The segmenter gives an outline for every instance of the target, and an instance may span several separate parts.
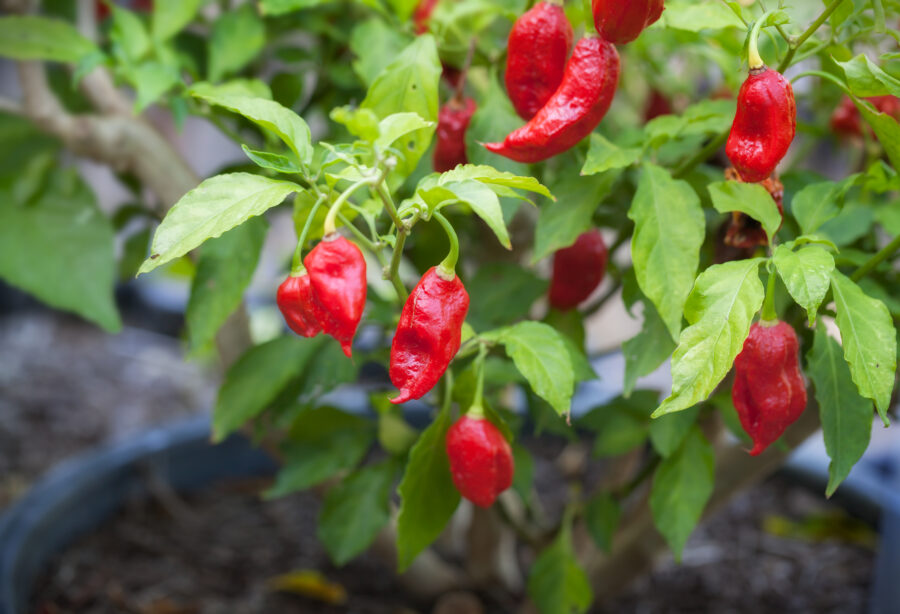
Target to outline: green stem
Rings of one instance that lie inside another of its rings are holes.
[[[302,254],[304,246],[314,218],[325,199],[325,195],[320,195],[312,207],[310,213],[305,222],[297,243],[292,262],[291,276],[299,276],[305,273],[306,269],[302,261]]]
[[[776,273],[773,269],[769,274],[766,293],[762,309],[761,318],[762,322],[772,322],[777,320],[777,314],[774,305],[774,299],[776,284]]]
[[[372,241],[358,228],[348,219],[342,214],[338,213],[337,217],[346,228],[352,233],[359,243],[360,243],[377,257],[380,255],[380,251],[377,245]]]
[[[402,222],[398,229],[397,237],[394,248],[389,268],[386,271],[386,278],[393,281],[396,289],[399,281],[399,269],[406,240],[409,234],[411,229],[419,219],[419,213],[418,210],[408,222]],[[404,302],[408,296],[406,289],[400,282],[399,287],[403,289],[403,293],[398,292]]]
[[[336,229],[335,225],[335,221],[341,206],[345,203],[352,194],[361,187],[369,183],[370,179],[361,179],[353,184],[339,196],[329,210],[324,223],[324,235],[327,236],[334,233]]]
[[[810,76],[816,76],[830,81],[836,85],[849,95],[851,95],[851,93],[845,84],[836,76],[823,71],[814,70],[810,70],[799,73],[790,80],[792,84],[802,78]]]
[[[443,215],[438,212],[434,212],[433,216],[442,226],[447,234],[450,245],[450,249],[448,254],[444,260],[438,265],[440,271],[451,280],[455,275],[455,270],[459,255],[459,242],[457,234],[450,223]]]
[[[382,201],[393,223],[399,230],[403,225],[390,193],[385,189],[383,179],[377,183],[376,192]]]
[[[685,162],[674,171],[674,178],[682,178],[694,170],[695,167],[704,162],[709,158],[725,144],[730,133],[730,129],[724,131],[718,135],[696,154]]]
[[[474,365],[476,372],[476,388],[472,404],[465,414],[472,418],[484,418],[485,414],[483,406],[484,373],[485,369],[484,365],[488,347],[484,344],[480,344]]]
[[[853,281],[858,281],[880,264],[891,256],[900,249],[900,234],[887,245],[878,252],[871,258],[857,269],[850,277]]]
[[[750,34],[748,48],[748,62],[750,70],[756,70],[764,67],[765,65],[758,51],[758,38],[762,27],[765,22],[775,11],[766,11],[754,24]]]
[[[791,64],[796,53],[803,44],[807,40],[813,35],[838,7],[845,0],[833,0],[824,10],[816,20],[796,39],[790,45],[788,51],[778,68],[778,72],[783,73]]]

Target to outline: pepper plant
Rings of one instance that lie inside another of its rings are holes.
[[[772,472],[792,448],[811,436],[823,437],[831,462],[827,495],[832,494],[867,448],[874,414],[887,426],[896,378],[900,232],[900,75],[896,0],[832,0],[804,3],[677,0],[643,2],[487,0],[304,0],[124,2],[1,0],[0,54],[16,63],[21,96],[0,100],[0,278],[113,333],[122,326],[112,293],[116,280],[188,273],[191,279],[184,342],[194,356],[216,348],[225,374],[212,415],[213,441],[243,430],[283,461],[268,498],[313,488],[323,498],[317,534],[338,566],[372,548],[412,591],[431,598],[460,586],[532,600],[541,612],[581,612],[625,586],[667,545],[678,559],[696,523],[737,492]],[[621,346],[625,367],[620,395],[573,416],[572,400],[581,383],[597,378],[586,351],[585,322],[599,310],[623,305],[641,329]],[[201,152],[172,146],[173,133],[204,120],[243,149],[244,161],[198,178]],[[297,239],[262,306],[243,299],[271,226],[292,221]],[[132,199],[114,212],[103,211],[63,150],[108,165]],[[564,504],[555,512],[533,480],[535,437],[559,441]],[[373,410],[363,414],[338,406],[331,392],[343,386],[365,391]],[[251,335],[247,320],[280,312],[286,326],[276,335]],[[671,390],[646,389],[641,380],[670,359]],[[474,535],[463,547],[435,544],[444,532]],[[585,463],[585,443],[605,464]]]

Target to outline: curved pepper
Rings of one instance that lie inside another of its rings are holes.
[[[468,162],[466,151],[465,134],[472,116],[476,110],[476,102],[470,98],[465,98],[461,101],[453,98],[439,110],[436,145],[433,155],[433,166],[435,171],[442,172],[451,170],[459,164],[464,164]]]
[[[613,99],[617,87],[619,74],[619,57],[614,45],[597,37],[585,37],[578,42],[567,64],[562,83],[545,105],[527,124],[509,134],[503,143],[488,143],[484,146],[489,150],[516,161],[530,163],[542,161],[568,150],[590,134],[606,114]]]
[[[760,182],[767,178],[775,169],[787,152],[795,135],[796,127],[796,107],[792,86],[781,74],[762,65],[758,68],[752,68],[738,95],[736,114],[726,146],[726,154],[745,182]]]
[[[446,446],[453,482],[461,495],[476,505],[485,508],[490,507],[499,494],[511,486],[514,472],[514,462],[509,444],[497,428],[485,418],[464,415],[447,431]]]
[[[517,113],[525,120],[529,120],[543,107],[558,88],[563,79],[567,58],[573,42],[573,30],[561,5],[555,2],[541,1],[519,18],[513,26],[508,38],[505,82],[508,95]]]
[[[607,248],[599,230],[595,229],[580,235],[573,245],[556,252],[554,256],[552,278],[549,293],[550,306],[563,311],[572,309],[589,297],[594,290],[599,286],[604,278],[608,256]]]
[[[389,376],[392,382],[400,391],[399,396],[390,401],[396,404],[423,397],[437,383],[458,351],[461,343],[461,331],[469,305],[469,297],[458,275],[448,279],[438,267],[433,267],[425,273],[408,298],[402,310],[397,330],[391,345]]]
[[[366,265],[364,257],[358,247],[343,237],[333,234],[324,238],[304,259],[304,264],[307,269],[313,296],[313,314],[325,333],[333,337],[340,343],[345,354],[350,358],[352,341],[361,318],[365,306],[367,289],[366,282]]]
[[[788,323],[777,321],[754,323],[741,351],[735,360],[735,378],[731,397],[743,427],[755,444],[749,453],[754,456],[759,454],[780,437],[788,426],[798,419],[806,407],[807,395],[798,359],[798,340],[794,330]]]
[[[299,335],[305,337],[313,337],[323,330],[315,316],[314,298],[308,272],[301,275],[288,277],[277,289],[276,302],[289,328]]]
[[[664,8],[664,0],[592,0],[592,11],[596,28],[600,35],[605,39],[616,44],[624,44],[635,40],[645,28],[656,22],[662,15]]]

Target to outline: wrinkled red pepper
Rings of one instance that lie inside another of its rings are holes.
[[[514,462],[510,446],[499,430],[488,420],[473,412],[473,415],[464,415],[448,430],[446,441],[446,450],[449,458],[451,474],[454,484],[463,497],[480,507],[487,508],[491,506],[499,494],[511,486],[514,472]]]
[[[794,138],[796,129],[796,107],[792,86],[780,73],[763,65],[751,70],[738,95],[736,114],[726,146],[726,153],[743,180],[747,182],[760,182],[767,178],[775,169],[787,152]]]
[[[516,161],[530,163],[542,161],[568,150],[590,134],[603,118],[611,105],[618,84],[619,70],[619,57],[614,45],[597,37],[584,37],[577,43],[567,64],[562,83],[545,105],[526,125],[510,133],[502,143],[485,143],[487,149]]]
[[[746,249],[768,245],[768,238],[760,222],[743,213],[734,211],[724,239],[725,244],[735,248]],[[759,183],[769,192],[776,204],[783,220],[783,207],[784,187],[782,182],[773,175]],[[739,181],[740,177],[735,169],[729,167],[725,172],[726,179],[730,181]]]
[[[425,273],[411,293],[403,307],[396,333],[392,341],[389,372],[392,383],[401,391],[391,402],[397,404],[422,397],[436,385],[457,353],[461,343],[461,330],[469,307],[469,297],[459,277],[438,267],[433,267]]]
[[[664,0],[592,0],[592,10],[596,29],[603,38],[615,44],[624,44],[635,40],[645,28],[656,22],[662,15],[664,8]]]
[[[340,344],[345,354],[350,358],[352,341],[362,316],[365,305],[367,292],[365,259],[358,247],[340,235],[333,234],[324,238],[304,259],[314,300],[312,301],[313,315],[325,333],[335,338]]]
[[[735,360],[735,378],[732,393],[732,399],[743,427],[755,444],[749,453],[754,456],[759,454],[780,437],[788,426],[798,419],[806,407],[807,395],[798,357],[798,340],[794,330],[788,323],[776,321],[754,323],[740,353]]]
[[[436,144],[433,156],[433,166],[435,171],[442,172],[451,170],[459,164],[467,164],[465,135],[471,119],[476,110],[476,102],[470,98],[459,99],[455,96],[439,110]]]
[[[416,34],[422,34],[428,31],[430,18],[439,0],[421,0],[417,6],[413,14],[413,23]]]
[[[552,278],[549,293],[550,306],[563,311],[572,309],[589,297],[600,284],[604,278],[608,256],[608,250],[599,230],[594,229],[580,235],[573,245],[556,252],[554,256]]]
[[[516,21],[508,37],[505,83],[508,95],[517,113],[525,120],[531,119],[547,102],[556,91],[563,79],[567,58],[573,42],[573,30],[561,5],[554,0],[539,2]]]
[[[276,298],[276,302],[286,322],[291,330],[303,337],[313,337],[323,330],[315,316],[314,298],[308,272],[304,272],[300,275],[291,275],[278,287]]]

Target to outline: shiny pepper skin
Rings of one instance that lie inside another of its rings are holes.
[[[752,70],[740,90],[737,101],[737,111],[726,146],[726,153],[743,180],[747,182],[761,182],[773,172],[788,150],[795,135],[796,127],[796,108],[792,85],[779,73],[764,66]]]
[[[547,102],[556,91],[563,79],[567,58],[573,43],[573,30],[561,5],[541,0],[515,22],[508,39],[505,79],[507,93],[517,113],[525,120],[531,119]]]
[[[514,472],[514,463],[510,446],[496,426],[486,419],[464,415],[447,431],[446,448],[449,459],[451,473],[454,484],[463,497],[480,507],[487,508],[491,506],[499,494],[511,486]]]
[[[464,164],[468,162],[466,151],[465,134],[471,119],[476,110],[476,102],[470,98],[465,98],[461,101],[453,98],[439,110],[436,145],[433,155],[433,167],[436,172],[445,172],[451,170],[459,164]]]
[[[749,453],[754,456],[759,454],[780,437],[787,427],[799,418],[806,406],[807,394],[798,359],[798,341],[794,329],[784,321],[754,323],[751,328],[742,350],[735,360],[735,378],[731,397],[743,427],[755,444]]]
[[[286,322],[291,330],[303,337],[314,337],[323,329],[315,316],[314,298],[308,273],[304,272],[301,276],[290,276],[279,286],[276,297],[277,304]]]
[[[552,307],[563,311],[572,309],[589,297],[600,284],[604,278],[608,256],[608,250],[599,230],[595,229],[580,235],[573,245],[556,252],[554,256],[552,277],[549,294],[549,300]]]
[[[519,162],[532,163],[542,161],[566,151],[588,136],[601,121],[610,107],[618,84],[619,72],[619,57],[614,45],[600,38],[592,36],[583,38],[577,43],[567,64],[562,83],[545,105],[527,124],[509,134],[502,143],[489,143],[484,146],[489,150]]]
[[[459,277],[455,275],[450,279],[436,267],[432,267],[423,276],[411,293],[402,310],[397,330],[391,345],[389,374],[392,382],[400,391],[400,395],[390,401],[395,404],[421,398],[435,386],[458,351],[461,343],[461,331],[469,306],[469,297]]]
[[[616,44],[625,44],[631,42],[637,38],[645,28],[656,22],[662,15],[664,8],[664,0],[592,0],[592,10],[596,29],[604,39]]]
[[[322,240],[304,259],[304,264],[307,269],[313,296],[313,314],[325,333],[335,338],[340,344],[345,354],[350,358],[352,341],[362,316],[367,293],[365,260],[359,248],[345,238],[335,234]]]

